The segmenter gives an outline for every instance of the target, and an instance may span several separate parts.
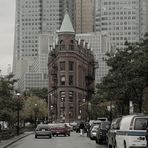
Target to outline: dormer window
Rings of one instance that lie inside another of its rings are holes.
[[[64,41],[62,40],[60,40],[60,45],[64,45]]]

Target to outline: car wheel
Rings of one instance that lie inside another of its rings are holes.
[[[66,138],[66,133],[64,135]]]
[[[124,148],[127,148],[126,143],[124,140]]]
[[[114,147],[115,148],[117,148],[117,145],[115,140]]]
[[[51,133],[49,136],[50,140],[52,137]]]
[[[90,137],[91,140],[94,140],[92,139],[94,138]]]
[[[98,144],[102,144],[102,140],[99,139],[98,142]]]
[[[97,144],[99,144],[97,139],[95,140]]]
[[[108,144],[108,148],[112,148],[112,145]]]

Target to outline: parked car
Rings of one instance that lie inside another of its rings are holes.
[[[89,123],[90,127],[91,126],[95,124],[98,124],[96,125],[100,124],[101,120],[90,120]]]
[[[69,124],[71,123],[65,123],[71,132],[72,130],[73,132],[73,127]]]
[[[117,130],[116,139],[116,147],[125,148],[134,148],[132,147],[141,148],[146,148],[148,143],[147,139],[148,137],[148,132],[147,134],[148,126],[148,116],[146,115],[128,115],[123,117],[120,123],[120,127],[118,131]]]
[[[107,138],[108,148],[114,148],[116,145],[116,134],[120,127],[120,124],[122,117],[118,117],[120,118],[113,119],[112,124],[111,122],[111,126],[107,134]]]
[[[97,125],[97,126],[101,124],[102,121],[98,120],[90,120],[89,125],[90,125],[88,129],[87,128],[87,133],[88,137],[90,137],[91,131],[94,126]]]
[[[76,130],[77,122],[71,122],[70,124],[72,127],[74,132]]]
[[[107,133],[110,127],[110,124],[112,124],[108,121],[105,121],[101,122],[100,126],[98,128],[96,134],[96,142],[97,144],[101,144],[104,143],[102,142],[107,143]]]
[[[108,121],[108,118],[106,117],[98,117],[97,120],[104,121]]]
[[[68,136],[66,135],[70,136],[70,131],[67,125],[63,123],[56,123],[58,124],[53,124],[51,127],[51,129],[53,136],[57,135],[55,136],[61,135]]]
[[[90,138],[91,140],[95,140],[96,139],[96,135],[97,129],[99,126],[100,125],[95,125],[91,128],[90,133]]]
[[[35,138],[37,138],[39,136],[49,136],[47,137],[52,138],[52,133],[49,125],[47,124],[41,124],[37,125],[37,128],[35,130]]]

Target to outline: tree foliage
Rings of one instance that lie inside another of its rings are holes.
[[[2,121],[6,121],[10,123],[12,120],[14,116],[12,116],[12,114],[15,110],[15,106],[14,91],[14,83],[17,81],[13,78],[13,74],[10,74],[10,75],[3,77],[2,75],[0,78],[0,120]]]
[[[24,103],[24,107],[22,113],[23,118],[28,121],[33,122],[34,122],[35,114],[36,113],[38,120],[47,118],[48,116],[48,109],[46,101],[36,96],[30,96],[28,97],[27,97]]]
[[[146,86],[148,86],[148,40],[146,37],[145,40],[144,40],[139,43],[132,44],[128,43],[127,44],[126,48],[122,49],[117,49],[116,53],[108,53],[106,54],[107,58],[105,59],[107,64],[110,68],[108,74],[103,78],[102,83],[97,86],[97,97],[96,97],[99,101],[102,100],[107,99],[111,101],[115,102],[116,108],[117,109],[118,109],[119,114],[128,114],[129,110],[128,111],[129,105],[129,101],[133,101],[135,108],[137,112],[142,112],[143,98],[143,91]]]
[[[33,96],[31,95],[36,96],[44,100],[46,100],[47,103],[48,97],[48,89],[46,88],[41,88],[43,89],[35,88],[37,89],[33,88],[28,91],[25,91],[24,94],[26,96]]]

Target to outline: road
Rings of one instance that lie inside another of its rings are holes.
[[[9,148],[107,148],[107,146],[103,145],[98,145],[95,143],[96,142],[89,139],[89,138],[85,136],[83,137],[78,134],[74,132],[72,132],[70,137],[65,137],[61,136],[57,137],[52,137],[52,139],[50,139],[47,137],[38,137],[38,139],[36,139],[35,140],[34,135],[30,135],[24,138],[10,146]]]

